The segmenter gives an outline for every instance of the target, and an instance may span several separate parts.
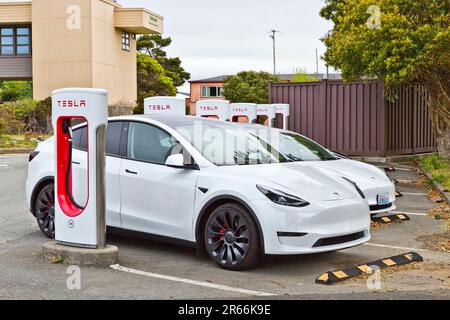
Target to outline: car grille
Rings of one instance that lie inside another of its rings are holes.
[[[364,231],[360,231],[362,232],[359,232],[347,235],[335,237],[325,238],[320,239],[312,246],[315,247],[320,247],[329,246],[350,242],[355,241],[364,237],[365,234]]]
[[[389,204],[381,205],[371,205],[370,207],[370,211],[374,211],[386,209],[390,208],[392,205],[392,203],[387,203]]]

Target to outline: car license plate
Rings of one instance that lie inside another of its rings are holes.
[[[377,197],[378,206],[379,205],[384,205],[389,204],[389,194],[385,193],[383,194],[379,194]]]

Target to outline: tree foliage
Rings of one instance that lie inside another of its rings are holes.
[[[449,12],[450,2],[445,0],[326,0],[326,5],[321,11],[322,17],[333,22],[334,27],[329,37],[324,40],[327,47],[324,59],[329,65],[341,70],[344,79],[350,81],[365,78],[376,78],[384,81],[388,88],[412,84],[421,84],[425,86],[430,96],[430,106],[429,111],[438,145],[439,153],[446,158],[450,153],[450,17]]]
[[[190,73],[186,72],[181,65],[182,63],[179,57],[171,58],[167,57],[167,53],[164,49],[172,43],[172,39],[169,37],[165,38],[160,35],[142,35],[137,41],[137,48],[138,52],[146,54],[158,61],[159,64],[164,68],[166,75],[172,79],[175,86],[178,87],[183,85],[190,77]]]
[[[133,112],[138,113],[143,113],[143,102],[146,97],[157,96],[176,96],[177,91],[172,79],[166,73],[163,67],[159,64],[157,60],[144,53],[137,53],[137,79],[138,77],[137,93],[138,99],[136,108]]]
[[[295,71],[293,76],[292,79],[293,82],[316,82],[320,81],[316,76],[308,74],[306,71],[306,68],[297,68]]]
[[[0,103],[6,102],[10,102],[23,99],[32,99],[32,81],[0,81]]]
[[[242,71],[236,75],[228,77],[225,81],[224,86],[224,97],[228,100],[234,103],[240,102],[245,103],[256,103],[261,104],[268,103],[268,85],[269,81],[279,82],[281,79],[266,72]]]

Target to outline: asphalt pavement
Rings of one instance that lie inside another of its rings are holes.
[[[425,194],[424,188],[413,183],[399,184],[398,190],[405,193],[403,197],[397,199],[397,211],[407,213],[411,221],[392,224],[372,230],[372,239],[368,244],[338,252],[298,256],[267,256],[258,268],[242,272],[232,272],[218,268],[206,256],[198,256],[194,249],[116,233],[108,233],[108,242],[120,248],[120,268],[98,268],[84,267],[79,270],[79,286],[73,286],[74,269],[64,264],[52,264],[42,257],[42,244],[48,241],[41,233],[27,207],[24,192],[28,157],[24,155],[1,155],[0,163],[0,299],[252,299],[256,298],[277,299],[450,299],[450,254],[436,249],[428,240],[429,236],[443,232],[444,221],[436,220],[425,213],[436,205]],[[329,286],[316,284],[315,279],[326,271],[343,269],[350,266],[409,252],[415,251],[424,257],[424,262],[382,271],[379,280],[379,286],[373,287],[373,278],[359,277]],[[394,179],[405,180],[418,178],[416,171],[399,170],[387,173]]]

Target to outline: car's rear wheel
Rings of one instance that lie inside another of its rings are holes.
[[[213,261],[223,268],[231,270],[242,270],[250,268],[254,266],[258,263],[260,255],[260,242],[257,227],[252,217],[248,211],[240,205],[233,203],[227,203],[219,206],[211,213],[207,221],[204,229],[206,250]]]
[[[47,237],[51,238],[55,238],[55,209],[54,188],[54,184],[50,183],[43,187],[39,193],[36,199],[35,206],[35,214],[38,225],[40,229]]]

